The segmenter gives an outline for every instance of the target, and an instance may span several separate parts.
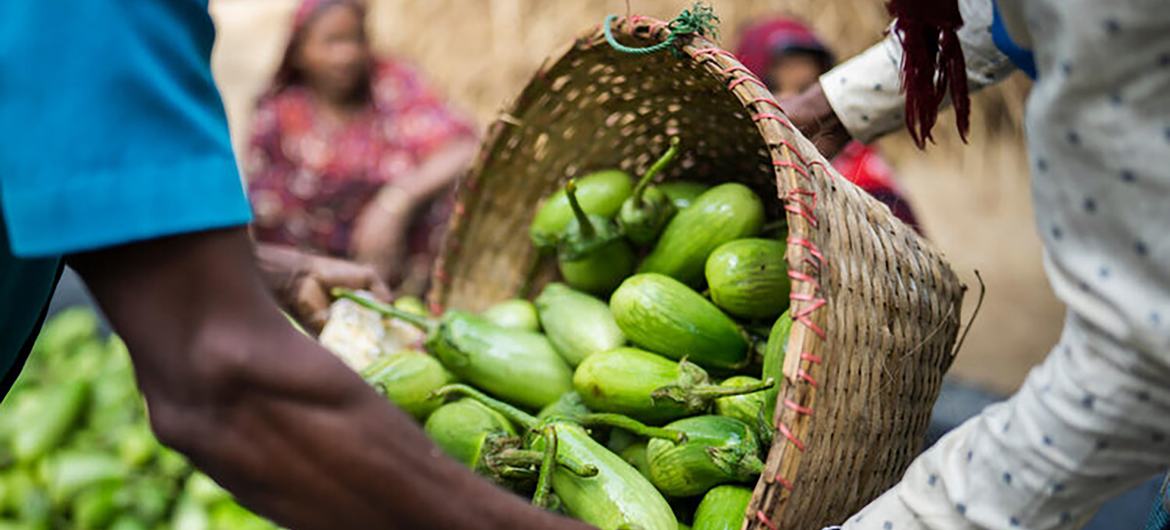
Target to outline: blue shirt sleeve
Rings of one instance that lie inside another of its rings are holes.
[[[12,253],[21,257],[53,256],[175,234],[247,224],[250,212],[232,150],[223,106],[209,68],[214,31],[205,0],[56,0],[0,2],[0,200]]]

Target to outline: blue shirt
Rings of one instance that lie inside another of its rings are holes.
[[[210,54],[215,35],[206,0],[59,0],[0,2],[0,225],[4,230],[0,246],[0,375],[20,360],[21,347],[34,329],[52,288],[62,255],[164,236],[246,224],[251,215],[232,151],[224,109],[210,72]]]

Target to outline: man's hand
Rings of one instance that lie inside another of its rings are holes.
[[[837,116],[827,100],[819,82],[800,94],[780,101],[780,105],[793,124],[813,143],[826,159],[832,159],[852,138]]]
[[[292,328],[279,312],[257,271],[248,234],[243,227],[159,239],[68,257],[128,346],[140,389],[146,398],[151,424],[161,441],[188,456],[194,464],[234,494],[246,506],[288,528],[301,530],[462,528],[534,530],[585,530],[587,526],[535,508],[523,499],[493,486],[443,454],[409,416],[391,405],[334,356]]]
[[[332,298],[329,294],[334,287],[343,287],[371,292],[374,296],[383,300],[389,300],[391,296],[389,289],[372,266],[349,261],[304,253],[289,247],[257,243],[256,250],[257,260],[266,281],[284,307],[314,332],[319,332],[327,321],[329,308]]]

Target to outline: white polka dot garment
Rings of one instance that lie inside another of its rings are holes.
[[[1015,396],[965,423],[917,459],[895,487],[842,525],[845,530],[1062,529],[1081,527],[1104,501],[1154,476],[1170,463],[1170,58],[1170,4],[1160,0],[1001,0],[998,7],[1014,42],[1034,51],[1038,77],[1027,102],[1025,124],[1032,165],[1032,186],[1037,228],[1044,238],[1046,270],[1054,290],[1069,308],[1062,338]],[[823,76],[820,81],[831,104],[854,136],[867,141],[903,125],[902,99],[898,92],[900,46],[891,37]],[[1013,66],[995,47],[989,34],[992,6],[989,0],[960,0],[966,24],[961,33],[972,88],[977,89],[1004,78]]]

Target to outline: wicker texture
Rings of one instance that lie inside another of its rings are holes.
[[[964,289],[939,253],[891,215],[888,209],[836,174],[803,136],[790,126],[769,92],[729,54],[702,37],[682,37],[682,54],[626,55],[606,45],[601,28],[594,28],[541,68],[511,109],[493,125],[474,168],[462,184],[448,239],[438,264],[430,302],[437,308],[480,309],[515,294],[532,277],[537,287],[555,274],[555,265],[539,262],[526,233],[537,203],[571,178],[614,166],[640,174],[666,148],[669,136],[680,135],[682,157],[663,176],[713,182],[740,181],[767,198],[769,217],[786,216],[789,227],[788,263],[793,282],[791,301],[795,324],[788,346],[777,413],[777,434],[745,520],[745,528],[817,529],[841,521],[895,482],[918,450],[943,376],[951,361]],[[643,47],[663,40],[670,30],[661,21],[635,16],[617,21],[615,30],[624,44]]]

